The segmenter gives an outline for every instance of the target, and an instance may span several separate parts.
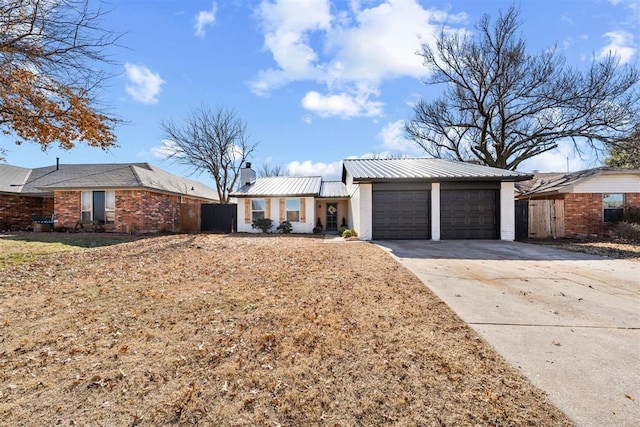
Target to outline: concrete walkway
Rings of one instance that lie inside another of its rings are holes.
[[[579,426],[640,426],[640,263],[622,260],[616,260],[517,242],[487,241],[376,241],[378,245],[387,250],[418,277],[505,358],[548,395],[552,402]]]

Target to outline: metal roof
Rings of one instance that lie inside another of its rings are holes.
[[[257,178],[253,183],[245,185],[230,195],[235,197],[265,197],[288,196],[317,196],[320,192],[322,181],[322,177],[289,177],[280,176],[276,177],[269,177]]]
[[[343,182],[347,173],[353,177],[354,181],[407,179],[441,180],[485,180],[516,181],[530,179],[531,175],[513,171],[451,160],[426,158],[402,158],[398,159],[343,159]]]
[[[53,190],[113,189],[132,188],[145,188],[153,190],[213,200],[218,200],[218,196],[215,190],[196,181],[170,174],[163,170],[146,163],[125,163],[123,164],[62,164],[32,169],[28,169],[7,165],[0,165],[0,191],[28,195],[45,195],[52,194]]]
[[[319,197],[324,198],[348,198],[349,196],[346,185],[340,181],[323,181]]]
[[[606,175],[635,174],[640,175],[640,169],[621,169],[602,167],[567,173],[535,173],[531,179],[518,183],[516,187],[519,192],[521,197],[524,196],[554,193],[560,193],[570,191],[571,187],[587,179],[600,175]]]

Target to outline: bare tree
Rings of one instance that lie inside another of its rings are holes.
[[[414,106],[414,118],[405,125],[406,133],[431,156],[466,161],[474,160],[486,165],[507,169],[515,169],[525,160],[556,148],[562,139],[571,140],[579,153],[583,141],[589,149],[600,153],[616,143],[639,123],[639,73],[634,67],[621,65],[612,54],[600,61],[594,60],[589,69],[584,72],[565,66],[565,58],[554,49],[548,49],[536,55],[527,54],[524,39],[518,33],[520,25],[518,10],[512,6],[491,25],[489,17],[485,15],[477,25],[477,37],[443,29],[434,47],[425,45],[419,53],[432,74],[425,82],[432,85],[443,84],[446,88],[443,97],[430,101],[422,100]]]
[[[120,36],[105,29],[101,22],[104,10],[90,8],[88,0],[1,0],[0,5],[0,131],[5,134],[15,134],[18,138],[17,144],[28,141],[40,144],[43,150],[57,142],[61,148],[71,149],[79,142],[104,149],[115,145],[116,139],[112,129],[118,120],[104,112],[96,99],[104,83],[113,75],[104,70],[112,63],[105,53],[106,49],[116,45]]]
[[[247,125],[233,111],[220,107],[213,109],[205,106],[201,107],[192,111],[191,115],[178,124],[171,120],[161,122],[165,147],[169,158],[193,168],[194,172],[207,171],[214,179],[219,197],[220,203],[229,203],[229,192],[234,188],[239,177],[240,169],[245,162],[251,155],[257,144],[248,142]]]
[[[262,164],[257,171],[257,175],[261,177],[268,177],[285,176],[290,174],[289,170],[281,165],[272,165],[268,162]]]

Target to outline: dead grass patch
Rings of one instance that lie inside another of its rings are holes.
[[[409,272],[376,246],[364,243],[324,244],[321,240],[295,237],[264,238],[199,235],[158,237],[119,245],[46,256],[17,268],[0,269],[0,419],[10,425],[287,425],[570,425],[569,421],[535,388],[497,354]]]
[[[561,238],[559,239],[550,239],[538,240],[534,239],[528,240],[529,243],[553,246],[570,251],[586,253],[610,258],[621,259],[625,259],[636,262],[640,262],[640,243],[618,239],[605,238],[595,239],[581,239]]]

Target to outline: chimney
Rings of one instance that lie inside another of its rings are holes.
[[[256,173],[255,171],[251,169],[251,163],[246,161],[245,166],[245,167],[240,169],[240,187],[250,184],[252,184],[256,179]]]

